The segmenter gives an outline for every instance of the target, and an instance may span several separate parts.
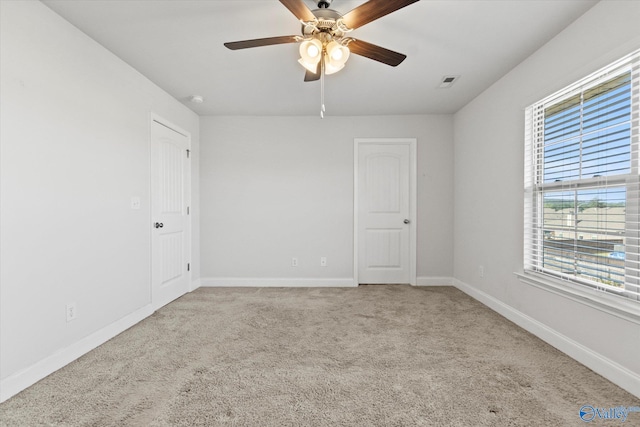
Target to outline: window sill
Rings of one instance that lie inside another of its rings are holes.
[[[608,294],[599,290],[585,288],[567,281],[556,279],[532,272],[527,272],[523,273],[515,273],[519,280],[524,283],[569,299],[598,310],[630,322],[640,325],[640,304],[631,300],[627,300],[623,297]]]

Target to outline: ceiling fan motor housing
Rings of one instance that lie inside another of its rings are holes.
[[[340,40],[345,36],[345,33],[348,29],[341,24],[342,15],[333,9],[322,8],[311,11],[316,18],[315,22],[311,22],[303,23],[302,28],[302,33],[304,37],[314,37],[319,38],[323,41]]]

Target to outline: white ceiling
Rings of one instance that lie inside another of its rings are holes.
[[[275,36],[300,34],[301,24],[278,0],[42,0],[52,9],[200,115],[314,115],[319,113],[320,82],[303,83],[304,69],[298,64],[297,43],[232,51],[225,48],[222,42]],[[353,54],[342,72],[326,77],[325,100],[328,115],[366,115],[445,114],[455,112],[547,42],[595,4],[595,0],[423,0],[355,30],[349,35],[405,54],[409,57],[396,68]],[[365,0],[333,0],[332,8],[343,14],[363,3]],[[449,89],[437,89],[444,75],[461,75],[460,79]],[[190,95],[201,95],[206,99],[202,105],[188,102]],[[317,8],[315,1],[304,0],[310,9]]]

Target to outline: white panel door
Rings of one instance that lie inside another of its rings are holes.
[[[359,143],[358,148],[358,175],[357,179],[358,215],[358,283],[363,284],[396,284],[412,282],[411,240],[412,224],[411,176],[412,152],[411,144]]]
[[[189,288],[190,275],[188,266],[189,260],[190,236],[188,214],[189,178],[189,137],[178,132],[152,119],[151,130],[151,171],[152,249],[152,303],[155,310],[186,293]]]

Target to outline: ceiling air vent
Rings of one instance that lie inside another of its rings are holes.
[[[452,86],[460,77],[459,75],[449,75],[443,77],[440,84],[439,83],[438,88],[448,88]]]

